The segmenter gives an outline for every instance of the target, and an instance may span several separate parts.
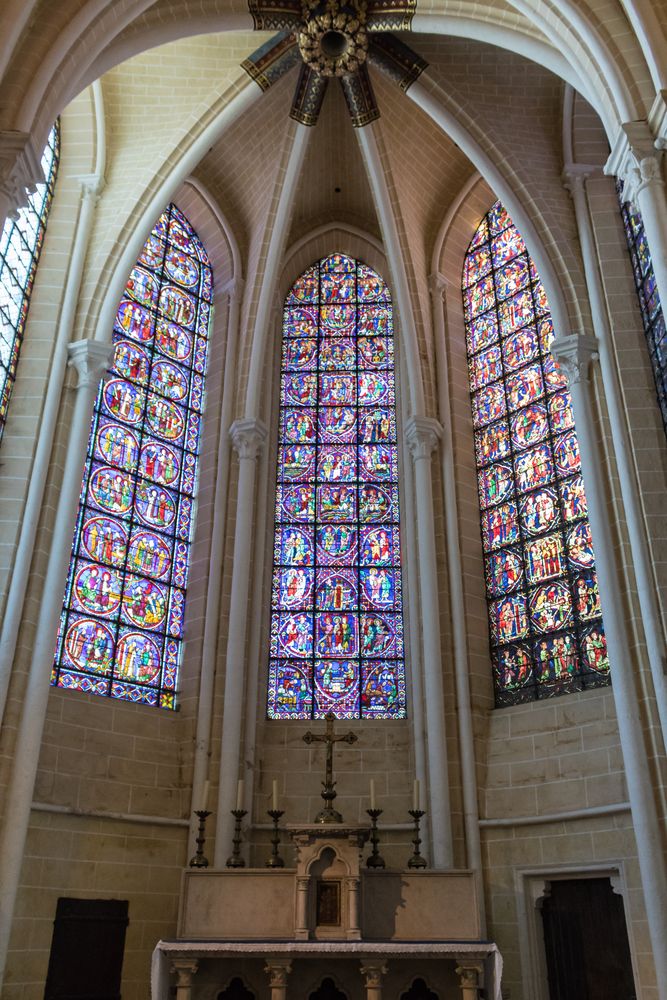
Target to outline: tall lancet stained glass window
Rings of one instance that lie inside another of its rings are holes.
[[[181,212],[171,204],[158,220],[127,283],[114,324],[115,359],[108,377],[101,382],[94,414],[52,680],[58,686],[173,709],[182,642],[185,595],[194,504],[213,274],[204,247]]]
[[[54,189],[59,158],[60,128],[57,121],[51,130],[41,161],[45,182],[36,186],[35,191],[28,196],[28,204],[19,211],[17,219],[7,219],[0,235],[0,438],[4,430],[9,402],[15,378],[35,274],[43,242],[46,224]]]
[[[284,315],[269,678],[268,715],[273,718],[319,718],[331,710],[339,718],[402,718],[406,715],[403,639],[392,312],[389,290],[380,276],[364,264],[335,253],[307,270],[294,285],[286,300]]]
[[[608,663],[576,433],[566,379],[550,355],[553,328],[545,292],[522,238],[499,201],[482,220],[465,257],[463,289],[491,646],[497,705],[508,705],[608,683]]]
[[[621,200],[622,214],[626,236],[630,252],[645,334],[648,346],[664,428],[667,434],[667,330],[664,313],[657,287],[654,270],[641,215],[631,203],[622,203],[622,184],[619,184],[619,196]]]

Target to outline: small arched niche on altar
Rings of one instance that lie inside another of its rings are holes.
[[[289,831],[297,853],[295,936],[297,940],[361,940],[359,903],[361,851],[369,836],[369,829],[353,825],[323,825],[292,827]]]

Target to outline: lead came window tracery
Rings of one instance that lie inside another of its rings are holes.
[[[101,382],[94,414],[52,680],[56,686],[174,709],[182,642],[184,610],[197,469],[213,274],[204,248],[185,217],[171,204],[158,220],[127,283],[114,324],[115,361],[108,377]]]
[[[366,265],[336,253],[307,270],[291,289],[284,308],[279,444],[271,624],[268,712],[269,718],[320,718],[331,710],[339,718],[403,718],[406,712],[400,560],[400,540],[391,299],[385,282]]]
[[[508,705],[607,683],[609,669],[578,448],[567,381],[549,354],[553,328],[544,289],[521,237],[503,206],[498,201],[484,218],[472,240],[464,263],[463,290],[489,621],[497,705]]]

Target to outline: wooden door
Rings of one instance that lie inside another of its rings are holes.
[[[128,924],[128,902],[122,900],[58,898],[44,1000],[120,1000],[121,975],[126,928]]]

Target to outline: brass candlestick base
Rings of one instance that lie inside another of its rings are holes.
[[[209,865],[209,861],[204,855],[203,850],[205,842],[205,826],[206,820],[212,813],[206,810],[197,810],[195,813],[199,820],[198,835],[196,839],[196,854],[190,859],[189,866],[192,868],[207,868]]]
[[[279,855],[278,850],[280,842],[280,835],[278,829],[278,823],[285,811],[272,809],[267,811],[272,820],[274,826],[273,835],[271,839],[272,847],[271,856],[265,861],[265,866],[271,868],[283,868],[285,864],[284,859]]]
[[[370,816],[372,825],[371,830],[371,834],[372,852],[366,863],[368,868],[385,869],[385,862],[378,850],[379,838],[377,827],[377,820],[384,810],[378,809],[368,809],[366,813]]]
[[[409,810],[409,814],[413,818],[415,829],[415,835],[411,842],[414,844],[414,851],[408,862],[408,868],[422,869],[427,867],[427,862],[420,853],[420,846],[421,842],[420,833],[420,819],[425,815],[425,811],[416,809],[418,810]]]
[[[240,845],[242,840],[241,833],[241,823],[242,819],[248,812],[242,809],[235,809],[230,811],[235,818],[235,828],[233,842],[233,849],[232,854],[227,860],[226,867],[231,868],[241,868],[245,867],[245,861],[240,853]]]

